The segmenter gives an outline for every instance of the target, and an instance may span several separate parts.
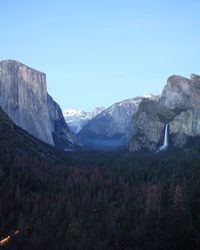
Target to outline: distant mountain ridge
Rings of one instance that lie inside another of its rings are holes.
[[[129,129],[133,114],[137,111],[140,101],[145,98],[152,99],[156,99],[159,97],[149,94],[146,95],[133,98],[121,101],[112,105],[96,116],[93,119],[89,120],[87,124],[82,128],[78,134],[78,137],[81,143],[87,147],[91,148],[104,149],[112,149],[126,145],[127,145],[128,141]]]
[[[80,131],[87,122],[99,114],[106,109],[104,108],[106,107],[96,107],[93,111],[89,112],[83,111],[84,110],[72,109],[67,109],[63,111],[63,114],[66,122],[72,131],[76,134]]]

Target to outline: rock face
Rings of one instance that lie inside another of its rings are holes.
[[[0,147],[1,155],[1,159],[3,159],[5,153],[5,158],[10,159],[8,152],[12,152],[12,156],[17,156],[18,159],[26,157],[26,159],[32,159],[36,157],[50,164],[57,164],[61,163],[62,164],[68,162],[69,159],[68,156],[61,151],[58,151],[55,147],[48,144],[42,141],[31,135],[21,128],[15,125],[14,123],[0,107],[0,140],[1,142]],[[12,162],[11,158],[8,162]]]
[[[188,138],[198,136],[200,135],[200,76],[192,74],[190,79],[179,76],[173,76],[169,77],[167,84],[164,88],[160,99],[155,102],[147,100],[142,101],[137,112],[133,117],[129,137],[129,147],[130,151],[137,151],[147,149],[147,150],[156,151],[162,143],[163,141],[165,126],[168,122],[169,126],[169,133],[171,146],[179,147],[185,145],[187,142]]]
[[[90,120],[105,110],[105,108],[103,107],[97,107],[91,112],[87,112],[82,110],[72,109],[68,109],[64,110],[63,114],[66,122],[71,130],[76,134],[87,124],[89,120]]]
[[[172,143],[176,145],[175,146],[179,147],[180,146],[184,146],[185,142],[186,144],[187,142],[188,137],[196,137],[200,136],[200,105],[196,105],[196,106],[187,110],[183,112],[182,112],[173,119],[170,124],[170,133],[174,135],[172,139]]]
[[[0,106],[9,116],[15,123],[18,126],[22,128],[35,137],[51,145],[57,145],[57,140],[54,140],[55,135],[60,135],[61,138],[63,135],[67,142],[68,138],[70,140],[66,143],[66,147],[73,142],[73,137],[68,127],[64,121],[60,108],[47,93],[46,75],[45,74],[30,68],[18,62],[12,60],[0,61]],[[60,121],[61,126],[55,126]]]
[[[133,114],[137,111],[139,104],[144,97],[138,97],[126,100],[114,104],[92,119],[86,124],[78,134],[80,141],[85,145],[89,147],[95,148],[110,149],[126,145],[128,141],[128,136],[129,132],[130,124]],[[147,97],[151,99],[156,99],[157,97],[150,95]]]
[[[190,79],[189,79],[179,76],[174,75],[168,78],[167,84],[164,88],[162,94],[160,102],[160,104],[167,107],[171,109],[180,108],[178,109],[183,109],[191,107],[195,105],[199,104],[200,98],[200,77],[196,75],[192,74]]]
[[[60,107],[53,99],[48,93],[47,96],[47,103],[50,121],[52,134],[53,140],[56,146],[56,147],[63,148],[66,150],[74,147],[75,144],[78,144],[78,140],[76,138],[74,134],[68,127],[63,116],[62,111]]]

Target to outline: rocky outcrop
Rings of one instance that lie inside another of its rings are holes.
[[[32,135],[41,140],[47,143],[52,145],[56,145],[58,141],[54,140],[54,134],[62,133],[61,131],[65,131],[64,136],[66,140],[70,139],[69,143],[73,143],[73,139],[70,132],[68,127],[64,121],[63,123],[63,119],[62,113],[59,107],[50,97],[47,93],[46,75],[45,74],[30,68],[23,64],[12,60],[5,61],[0,61],[0,106],[9,116],[15,123],[17,125],[25,130]],[[61,125],[58,129],[55,125],[61,118]]]
[[[164,88],[160,99],[156,102],[145,100],[141,102],[137,112],[133,117],[129,138],[129,147],[130,151],[138,151],[144,149],[156,151],[162,143],[164,135],[165,125],[169,123],[169,134],[172,146],[179,147],[185,145],[189,137],[200,136],[200,76],[192,74],[190,79],[179,76],[173,76],[169,77],[167,84]]]
[[[130,129],[129,140],[129,147],[131,151],[139,151],[139,150],[148,148],[150,150],[156,150],[158,144],[162,142],[164,128],[166,123],[170,123],[168,122],[175,117],[176,113],[174,111],[167,109],[169,108],[163,107],[161,108],[158,103],[160,103],[158,101],[154,101],[146,99],[144,99],[139,106],[137,113],[134,116],[133,114],[132,125]]]
[[[164,87],[160,101],[160,105],[166,106],[170,109],[176,109],[176,108],[180,109],[184,109],[189,108],[200,103],[200,77],[196,75],[192,74],[190,79],[189,79],[179,76],[174,75],[168,78],[167,85]]]
[[[126,100],[114,104],[92,119],[87,123],[79,133],[78,136],[80,140],[84,145],[95,148],[114,148],[122,146],[127,144],[128,140],[128,136],[131,120],[133,115],[137,110],[139,104],[144,97],[138,97]],[[149,94],[148,98],[152,99],[157,98]]]

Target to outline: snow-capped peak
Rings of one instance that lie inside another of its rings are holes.
[[[154,95],[150,93],[146,93],[141,97],[146,98],[153,98],[154,96]]]
[[[63,111],[63,114],[66,122],[73,132],[78,133],[87,122],[94,117],[102,112],[102,111],[106,109],[103,107],[97,107],[93,110],[94,111],[88,112],[82,110],[76,109],[67,109]]]
[[[74,117],[75,115],[75,117],[84,115],[88,112],[81,111],[83,110],[75,109],[67,109],[63,111],[64,116],[68,117],[71,116],[69,117]]]

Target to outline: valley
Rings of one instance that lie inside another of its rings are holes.
[[[162,1],[106,0],[101,1],[31,0],[20,0],[14,1],[2,0],[0,4],[1,49],[0,55],[0,250],[200,250],[200,70],[199,65],[200,45],[200,0],[183,1],[176,0]]]
[[[100,250],[104,249],[113,250],[146,249],[144,250],[199,249],[200,213],[199,191],[200,187],[200,166],[199,113],[200,97],[199,93],[200,79],[197,75],[192,75],[190,79],[174,76],[169,78],[160,97],[151,95],[140,97],[136,97],[119,102],[106,109],[99,109],[93,115],[75,111],[62,112],[59,106],[47,93],[44,75],[16,61],[0,62],[0,98],[0,208],[1,219],[0,224],[0,245],[2,249],[39,250],[86,250],[91,249]],[[67,118],[77,126],[72,132],[66,122]],[[79,131],[79,126],[84,121],[85,123]],[[38,88],[37,83],[40,87],[44,85],[44,89]]]

